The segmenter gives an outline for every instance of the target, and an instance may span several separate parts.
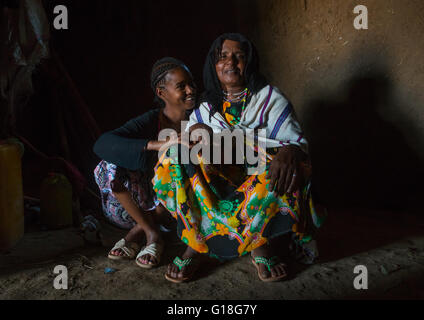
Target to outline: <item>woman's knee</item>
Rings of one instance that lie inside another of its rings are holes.
[[[123,182],[115,180],[114,180],[110,182],[112,193],[112,194],[116,196],[118,193],[118,195],[128,191],[126,187],[125,187]]]

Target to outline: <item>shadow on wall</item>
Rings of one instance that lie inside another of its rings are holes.
[[[380,115],[391,109],[393,88],[386,68],[376,68],[373,63],[368,67],[362,68],[349,80],[346,88],[341,94],[342,98],[331,96],[314,100],[307,106],[308,114],[305,118],[305,126],[311,145],[310,150],[314,168],[314,191],[316,199],[328,205],[371,208],[394,211],[401,210],[413,210],[418,208],[423,168],[419,157],[407,144],[402,133],[393,125],[384,120]]]

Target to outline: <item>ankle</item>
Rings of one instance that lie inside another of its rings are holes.
[[[139,242],[141,241],[143,237],[143,233],[144,233],[142,229],[139,229],[135,227],[134,228],[130,230],[124,238],[126,242]]]
[[[191,248],[192,247],[187,247],[187,248],[182,257],[184,259],[192,258],[196,257],[199,253]]]
[[[145,231],[146,237],[147,242],[151,243],[152,242],[158,242],[156,241],[160,240],[160,235],[158,231],[153,229],[150,229]]]

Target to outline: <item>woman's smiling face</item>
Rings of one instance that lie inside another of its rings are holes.
[[[244,86],[245,82],[244,73],[247,59],[246,54],[242,47],[241,43],[236,41],[230,40],[225,40],[222,45],[222,49],[218,57],[216,64],[216,72],[219,80],[223,89],[227,91],[229,87],[230,88],[238,88]]]
[[[158,96],[162,98],[165,102],[171,106],[181,108],[186,110],[190,110],[195,107],[196,97],[197,90],[193,80],[189,73],[185,70],[181,68],[175,68],[168,73],[165,78],[165,84],[162,88],[158,88]]]

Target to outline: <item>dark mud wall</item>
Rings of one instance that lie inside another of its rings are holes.
[[[156,60],[165,56],[172,56],[183,60],[194,73],[197,83],[201,88],[203,63],[212,41],[220,34],[228,30],[233,30],[237,24],[234,1],[180,1],[152,0],[143,1],[135,0],[114,1],[110,0],[67,0],[61,1],[51,0],[45,2],[52,23],[54,18],[53,9],[58,4],[66,5],[69,13],[69,30],[53,31],[52,45],[57,51],[86,101],[99,125],[102,130],[109,130],[121,125],[126,121],[152,108],[153,96],[150,87],[150,70]]]
[[[129,120],[153,108],[153,93],[150,87],[150,70],[156,60],[165,56],[172,56],[183,60],[192,70],[200,91],[202,90],[202,70],[205,57],[213,40],[221,33],[234,29],[237,24],[236,2],[223,0],[211,2],[206,1],[128,0],[119,1],[109,0],[43,0],[52,31],[51,40],[52,57],[58,57],[60,62],[50,58],[37,68],[33,78],[35,92],[18,124],[18,132],[26,138],[39,150],[50,156],[59,156],[71,161],[85,176],[91,185],[93,190],[97,190],[92,173],[99,160],[91,150],[96,137],[93,138],[94,125],[87,125],[86,117],[77,108],[79,97],[73,93],[64,73],[60,71],[59,64],[63,65],[102,132],[119,127]],[[28,153],[24,160],[26,192],[36,197],[40,181],[44,177],[46,169],[35,171],[41,167],[38,157]],[[58,5],[65,5],[68,10],[69,30],[55,30],[52,25],[55,17],[54,8]]]
[[[270,81],[284,92],[293,103],[311,144],[310,149],[314,166],[314,192],[321,201],[341,205],[370,206],[386,209],[407,209],[420,208],[420,200],[423,194],[422,188],[424,148],[424,28],[424,2],[416,0],[325,0],[319,1],[303,0],[267,1],[250,1],[250,10],[244,10],[244,19],[252,21],[248,33],[259,49],[263,71]],[[369,29],[359,31],[354,28],[354,7],[360,4],[368,6]]]

